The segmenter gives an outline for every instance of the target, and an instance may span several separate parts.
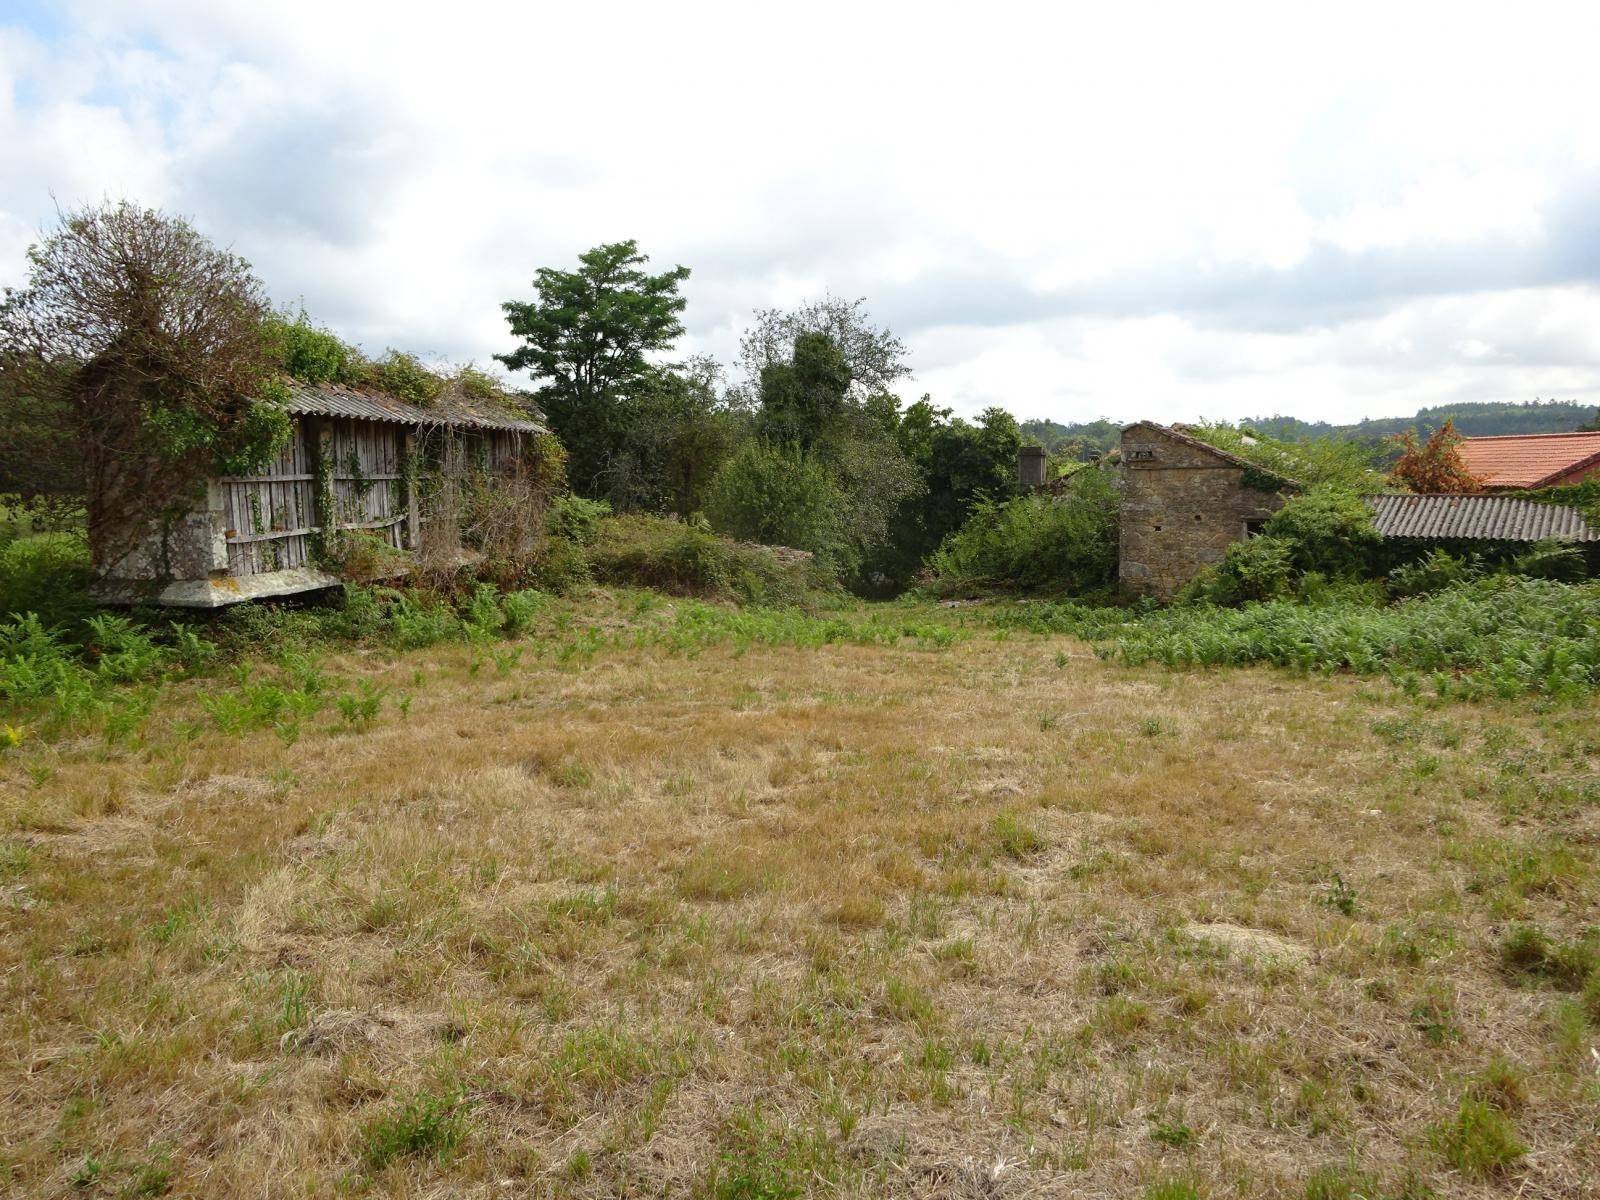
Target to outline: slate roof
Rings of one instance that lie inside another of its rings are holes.
[[[1581,542],[1600,541],[1600,532],[1591,527],[1576,509],[1568,505],[1544,504],[1516,496],[1473,494],[1374,494],[1363,498],[1374,511],[1374,523],[1379,533],[1386,538],[1412,538],[1432,540],[1463,540],[1534,541],[1552,537]]]
[[[1600,432],[1508,435],[1466,438],[1457,447],[1469,470],[1487,486],[1529,488],[1543,486],[1578,468],[1591,465],[1600,467]]]
[[[296,381],[287,381],[286,407],[291,413],[423,425],[538,433],[547,432],[545,425],[531,416],[494,401],[469,397],[456,390],[449,390],[425,407],[410,404],[386,393],[336,384],[307,385]]]

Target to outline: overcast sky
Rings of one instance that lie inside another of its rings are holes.
[[[695,4],[384,3],[0,2],[0,285],[22,281],[24,249],[61,206],[123,196],[181,213],[252,261],[277,302],[294,303],[373,353],[392,345],[460,361],[510,348],[498,303],[528,296],[535,267],[568,265],[589,245],[633,236],[657,266],[691,266],[684,348],[731,361],[751,310],[823,295],[859,296],[910,345],[915,376],[905,389],[968,413],[997,402],[1023,417],[1193,419],[1282,413],[1340,421],[1450,401],[1600,398],[1600,5],[1313,5]]]

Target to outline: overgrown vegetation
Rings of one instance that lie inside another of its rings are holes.
[[[218,249],[184,220],[126,202],[62,214],[58,228],[28,251],[28,284],[7,294],[0,308],[0,424],[22,441],[4,486],[24,504],[85,506],[96,568],[115,573],[152,534],[161,537],[183,515],[208,474],[246,472],[272,456],[288,434],[288,418],[276,401],[276,377],[265,325],[268,310],[264,290],[243,259]]]
[[[1118,546],[1118,492],[1109,470],[1085,466],[1057,492],[1031,494],[1006,501],[982,500],[962,528],[948,537],[928,559],[929,589],[940,594],[966,594],[993,591],[1050,592],[1092,597],[1111,595],[1115,584]]]
[[[1473,700],[1538,694],[1570,700],[1591,696],[1600,686],[1600,584],[1571,585],[1508,575],[1449,585],[1435,593],[1384,606],[1350,600],[1348,593],[1336,592],[1321,602],[1273,599],[1235,609],[1202,604],[1146,610],[1135,615],[1072,603],[999,610],[990,619],[1001,626],[1072,634],[1094,642],[1103,654],[1131,664],[1158,662],[1175,668],[1266,663],[1297,670],[1386,676],[1409,693]],[[1275,558],[1262,572],[1276,578],[1285,565],[1279,549],[1268,543]],[[1251,580],[1239,567],[1240,587]]]

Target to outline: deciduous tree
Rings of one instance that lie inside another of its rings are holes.
[[[263,289],[242,258],[216,247],[182,219],[124,202],[63,214],[56,230],[28,251],[29,282],[0,304],[0,358],[5,374],[0,401],[25,413],[58,412],[67,420],[66,437],[35,440],[37,479],[47,461],[86,495],[96,567],[110,571],[155,527],[182,513],[207,473],[248,470],[275,450],[288,430],[287,416],[270,400],[275,388],[275,364],[265,328],[269,311]]]
[[[1464,439],[1455,429],[1452,422],[1447,420],[1430,435],[1425,442],[1419,443],[1414,431],[1408,431],[1394,436],[1392,440],[1401,447],[1401,454],[1390,470],[1390,481],[1419,493],[1474,493],[1483,490],[1483,482],[1470,471],[1459,451],[1459,445]]]
[[[570,477],[578,490],[592,496],[602,489],[601,479],[622,445],[626,431],[626,398],[646,384],[651,370],[650,353],[668,349],[683,332],[680,316],[686,303],[677,290],[691,272],[682,265],[655,275],[644,270],[649,258],[639,253],[635,240],[597,246],[581,256],[578,270],[539,269],[533,283],[537,298],[531,301],[508,301],[502,305],[512,334],[522,343],[498,359],[510,368],[528,370],[542,381],[536,395],[553,428],[568,449]]]

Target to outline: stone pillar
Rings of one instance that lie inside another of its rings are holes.
[[[1047,455],[1043,446],[1024,446],[1019,450],[1018,463],[1018,479],[1019,489],[1024,492],[1043,486],[1046,481],[1046,471]]]

